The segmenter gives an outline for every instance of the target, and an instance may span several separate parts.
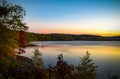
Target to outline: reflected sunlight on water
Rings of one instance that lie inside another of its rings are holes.
[[[60,41],[54,41],[50,42],[48,41],[43,43],[44,45],[44,47],[41,47],[42,42],[33,42],[33,44],[37,44],[39,49],[42,54],[43,60],[45,64],[45,66],[46,66],[51,63],[52,63],[54,66],[57,60],[57,56],[62,53],[64,57],[65,60],[69,62],[68,63],[72,64],[76,66],[77,65],[79,61],[79,57],[83,57],[85,55],[86,51],[90,51],[89,52],[91,55],[91,57],[94,61],[97,66],[99,66],[98,71],[100,74],[104,74],[102,73],[108,70],[112,70],[111,71],[120,75],[120,49],[119,40],[118,42],[112,41],[62,41],[64,42]],[[33,55],[32,52],[32,50],[33,52],[35,47],[28,47],[27,49],[26,47],[26,52],[28,52],[24,54],[25,56],[30,57]]]

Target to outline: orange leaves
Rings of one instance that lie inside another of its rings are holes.
[[[19,43],[20,41],[19,47],[25,48],[27,43],[25,37],[24,31],[20,31],[19,34]]]
[[[18,53],[19,55],[25,53],[24,47],[25,48],[27,43],[25,37],[24,31],[20,31],[19,34],[19,52]],[[25,59],[21,57],[20,59],[23,60]]]

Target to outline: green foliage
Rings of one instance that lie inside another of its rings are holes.
[[[27,26],[26,28],[24,21],[23,23],[23,18],[25,14],[25,12],[22,7],[18,5],[14,5],[10,3],[9,4],[6,0],[2,0],[0,4],[0,26],[7,29],[13,30],[17,31],[15,30],[19,31],[23,30],[27,30]]]
[[[1,61],[0,62],[0,75],[4,77],[4,78],[7,77],[8,71],[8,67],[9,67],[15,63],[11,62],[16,56],[17,51],[16,53],[15,48],[18,48],[18,44],[19,40],[18,42],[19,38],[18,33],[15,32],[18,31],[26,31],[27,29],[27,27],[23,21],[23,18],[25,14],[25,12],[22,7],[18,5],[14,5],[10,3],[6,0],[0,0],[0,60],[3,60]]]
[[[80,63],[77,67],[77,72],[78,74],[80,79],[96,79],[96,72],[97,66],[95,66],[93,61],[90,57],[90,53],[87,51],[85,56],[80,58]]]
[[[90,60],[90,54],[87,52],[85,56],[81,58],[80,64],[77,67],[77,68],[72,65],[68,64],[64,59],[62,54],[58,55],[58,59],[57,57],[58,60],[55,66],[53,66],[49,65],[48,68],[44,68],[40,66],[44,65],[41,63],[43,61],[40,60],[42,60],[41,57],[42,56],[38,49],[39,48],[36,48],[33,53],[35,55],[32,58],[34,59],[31,61],[32,60],[24,57],[25,59],[25,61],[21,61],[20,59],[19,63],[22,64],[17,66],[18,67],[10,68],[9,74],[10,72],[11,76],[9,76],[10,78],[19,79],[40,79],[38,78],[43,79],[95,79],[96,77],[96,67],[93,62],[91,58]],[[75,73],[75,68],[78,71],[76,72]],[[111,79],[113,79],[117,77],[113,76],[115,77]],[[37,63],[39,63],[40,62],[40,63],[41,64],[36,64]],[[38,61],[39,59],[40,61]],[[35,64],[33,63],[35,62]]]
[[[42,58],[42,54],[40,53],[38,48],[35,48],[33,52],[33,57],[32,57],[34,65],[37,67],[41,67],[39,68],[43,67],[43,63],[44,65]]]
[[[27,26],[26,28],[24,21],[23,23],[23,19],[25,12],[22,7],[18,5],[14,5],[10,3],[9,3],[5,0],[1,0],[0,3],[1,1],[0,6],[0,50],[1,54],[0,56],[4,55],[5,56],[14,56],[16,52],[15,53],[14,48],[17,48],[18,46],[18,42],[19,38],[18,33],[15,32],[17,31],[22,31],[20,30],[24,31],[27,30]]]
[[[120,36],[116,36],[108,37],[103,36],[91,35],[83,35],[85,34],[81,35],[69,34],[44,34],[32,33],[28,33],[29,37],[28,40],[33,41],[70,41],[77,40],[75,41],[82,40],[86,41],[84,40],[89,41],[119,41],[120,40]]]

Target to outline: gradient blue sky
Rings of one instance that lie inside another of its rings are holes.
[[[120,35],[120,1],[118,0],[33,0],[14,0],[16,1],[11,1],[13,2],[20,5],[26,10],[26,14],[25,21],[29,27],[29,31],[33,32],[46,33],[61,33],[80,34],[88,34],[107,35]]]

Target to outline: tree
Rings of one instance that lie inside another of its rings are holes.
[[[58,78],[56,79],[62,79],[60,78],[65,79],[71,79],[69,78],[73,79],[73,74],[72,76],[74,68],[73,66],[68,64],[68,63],[64,61],[63,56],[61,53],[59,56],[58,54],[58,60],[56,65],[58,76]]]
[[[80,58],[80,62],[78,66],[77,67],[77,72],[79,76],[79,79],[96,79],[96,70],[97,66],[95,66],[93,61],[90,57],[90,53],[87,51],[85,56]]]
[[[33,62],[35,66],[40,68],[44,66],[43,65],[42,56],[41,58],[42,54],[40,53],[38,48],[35,48],[33,52],[33,56],[34,54],[33,58],[32,56]]]
[[[9,66],[11,62],[12,64],[11,60],[16,57],[16,53],[18,53],[14,50],[17,48],[19,48],[19,41],[20,43],[19,37],[19,33],[17,32],[22,31],[23,31],[23,32],[27,30],[28,27],[26,25],[23,21],[23,19],[25,15],[25,11],[22,7],[18,5],[14,5],[10,3],[6,0],[0,0],[0,60],[3,60],[1,61],[0,62],[0,75],[3,75],[4,72],[4,75],[8,75],[5,73],[7,73],[7,69]]]
[[[69,65],[66,61],[65,62],[62,54],[60,54],[60,56],[59,54],[57,58],[58,60],[56,64],[56,66],[53,66],[49,65],[48,69],[45,70],[45,79],[77,79],[74,73],[73,74],[74,69],[73,65]]]

